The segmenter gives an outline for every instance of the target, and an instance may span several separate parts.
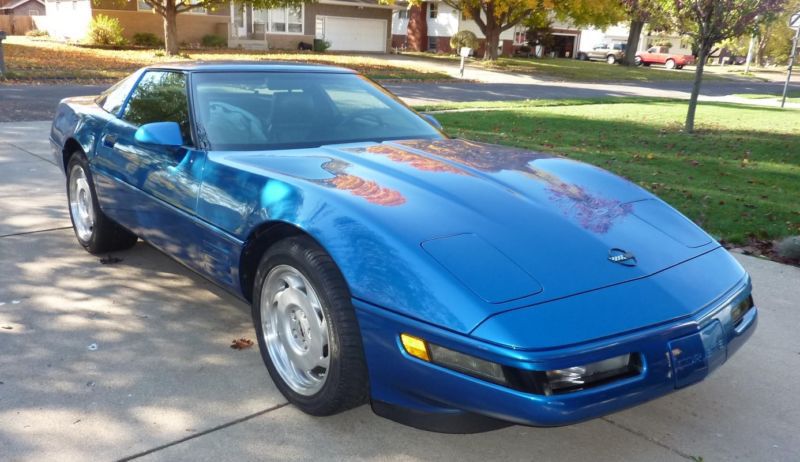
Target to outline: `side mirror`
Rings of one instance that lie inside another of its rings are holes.
[[[139,127],[134,136],[136,141],[145,144],[149,144],[176,147],[184,144],[183,138],[179,124],[175,122],[156,122],[143,125]]]
[[[433,116],[429,114],[422,114],[422,115],[426,120],[427,121],[436,128],[440,130],[444,129],[443,128],[440,122]]]

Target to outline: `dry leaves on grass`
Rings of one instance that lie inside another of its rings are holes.
[[[167,62],[216,61],[286,61],[345,66],[375,78],[447,79],[447,75],[429,70],[416,69],[385,62],[378,58],[332,53],[290,52],[229,49],[183,49],[181,56],[169,57],[154,49],[106,49],[72,45],[49,40],[36,40],[26,37],[15,37],[6,41],[6,62],[13,77],[24,80],[51,79],[119,79],[143,66]]]
[[[245,338],[233,339],[231,346],[232,349],[241,350],[249,348],[253,346],[254,342],[251,340]]]

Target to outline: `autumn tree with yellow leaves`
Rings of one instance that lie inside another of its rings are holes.
[[[486,44],[484,56],[485,60],[497,60],[501,33],[512,28],[523,21],[533,13],[553,14],[556,18],[568,20],[576,26],[591,25],[602,27],[612,25],[617,23],[625,18],[625,12],[619,0],[441,0],[446,4],[464,13],[465,16],[473,20],[486,38]],[[421,0],[411,2],[421,4]]]

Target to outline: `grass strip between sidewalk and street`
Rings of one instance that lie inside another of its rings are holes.
[[[483,102],[431,105],[416,108],[425,111],[458,110],[436,114],[448,133],[454,136],[558,154],[597,165],[627,178],[666,200],[719,239],[738,244],[757,239],[773,239],[800,233],[800,111],[715,103],[700,103],[697,114],[697,132],[692,135],[685,134],[682,129],[688,103],[679,101],[617,98],[611,100],[537,100],[514,102]]]
[[[471,58],[467,61],[468,65],[484,69],[523,74],[542,79],[584,82],[648,82],[671,81],[692,81],[694,77],[694,67],[689,67],[679,70],[667,70],[662,66],[636,67],[617,64],[610,65],[604,62],[590,61],[562,58],[542,58],[500,57],[495,61],[485,61],[481,59]],[[457,64],[461,58],[454,55],[413,52],[404,52],[405,55],[437,61],[445,61]],[[704,80],[718,80],[728,78],[720,74],[709,72],[704,75]]]

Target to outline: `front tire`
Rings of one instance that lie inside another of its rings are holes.
[[[635,65],[638,66],[642,66],[643,64],[642,58],[639,56],[635,56],[634,61]]]
[[[253,295],[252,312],[261,355],[272,379],[284,396],[294,405],[304,412],[316,416],[332,415],[363,404],[368,399],[368,378],[361,337],[347,284],[330,256],[313,240],[304,236],[296,236],[279,241],[269,248],[259,263]]]
[[[616,64],[617,60],[615,56],[613,55],[608,55],[606,59],[607,64],[612,64],[610,65]]]
[[[137,242],[137,236],[125,229],[108,218],[99,207],[91,171],[86,158],[83,152],[77,152],[71,156],[67,166],[67,193],[70,215],[74,231],[78,241],[87,251],[93,254],[98,254],[130,248]]]

